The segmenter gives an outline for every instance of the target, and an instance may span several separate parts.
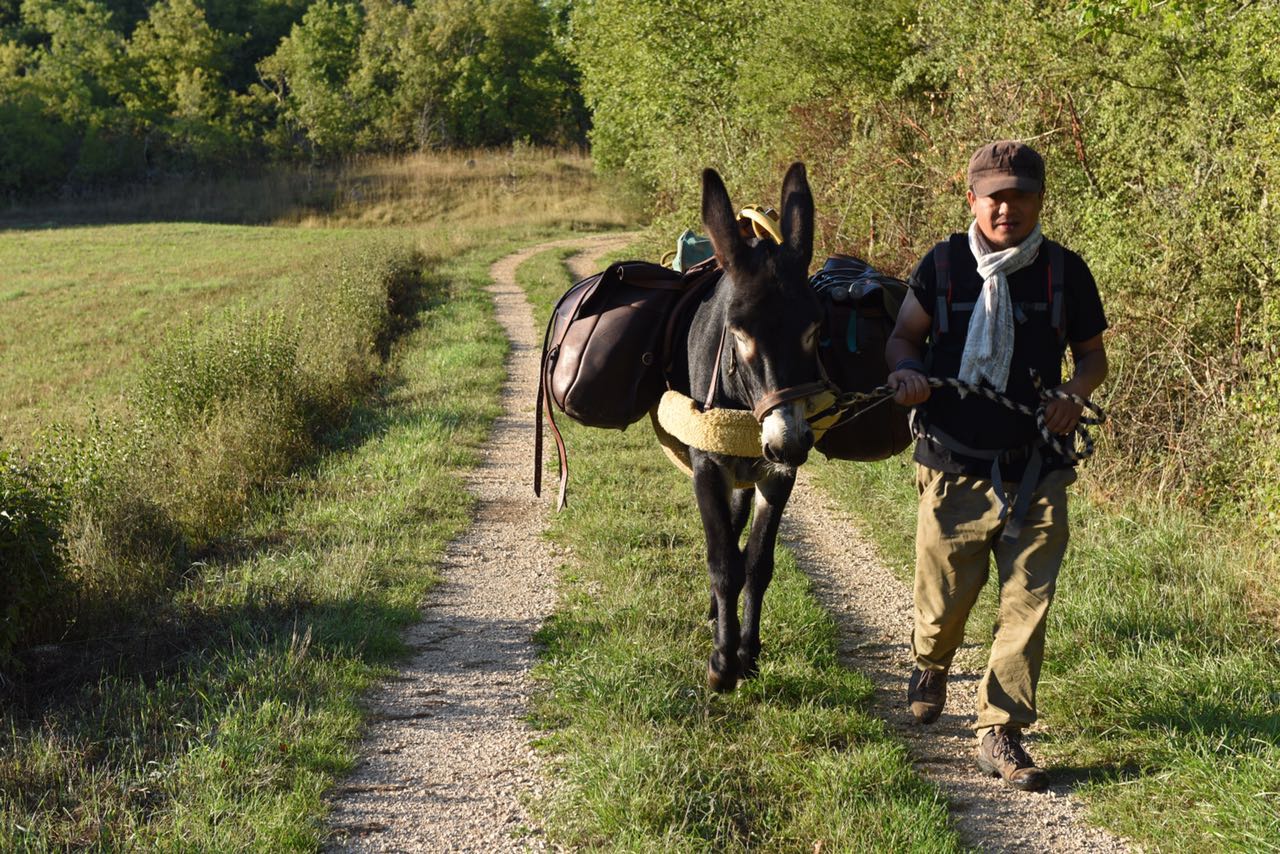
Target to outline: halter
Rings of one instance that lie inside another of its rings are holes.
[[[828,391],[839,392],[828,378],[820,357],[815,355],[821,380],[788,387],[769,392],[757,400],[751,411],[757,422],[762,423],[770,411],[786,403],[807,399]],[[720,386],[720,367],[723,361],[724,350],[728,332],[727,323],[722,329],[717,349],[711,378],[702,408],[704,412],[714,408],[714,402]]]

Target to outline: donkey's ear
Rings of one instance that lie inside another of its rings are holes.
[[[814,203],[803,163],[796,162],[791,165],[784,179],[782,191],[782,233],[786,246],[799,256],[807,270],[812,257],[814,221]]]
[[[727,269],[736,266],[746,247],[739,230],[727,190],[721,178],[715,170],[708,168],[703,173],[702,217],[719,263]]]

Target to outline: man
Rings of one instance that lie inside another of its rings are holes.
[[[1046,618],[1068,537],[1067,487],[1076,477],[1071,463],[1044,445],[1034,420],[977,394],[947,388],[931,391],[925,376],[952,377],[987,386],[1034,409],[1040,402],[1031,371],[1037,372],[1042,385],[1087,398],[1102,384],[1108,368],[1101,335],[1107,326],[1096,284],[1082,258],[1042,237],[1039,220],[1044,198],[1044,166],[1041,157],[1024,143],[1001,141],[978,148],[969,163],[967,200],[974,219],[967,234],[956,234],[919,260],[886,352],[897,403],[917,407],[917,484],[919,495],[913,650],[915,666],[908,688],[909,708],[922,725],[936,721],[945,703],[947,672],[962,641],[966,619],[988,575],[990,557],[994,555],[1000,585],[998,620],[986,671],[977,689],[978,768],[1021,790],[1043,790],[1048,778],[1022,747],[1021,730],[1036,720],[1035,694],[1043,657]],[[1045,406],[1045,427],[1057,434],[1070,433],[1078,424],[1081,406],[1056,398]],[[1068,346],[1075,366],[1071,379],[1062,383],[1062,361]]]

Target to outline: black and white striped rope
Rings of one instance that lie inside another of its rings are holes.
[[[993,389],[953,378],[926,377],[931,388],[954,388],[962,394],[977,394],[1009,409],[1034,419],[1040,434],[1046,445],[1066,459],[1074,461],[1084,460],[1094,453],[1094,442],[1086,427],[1103,424],[1107,418],[1102,409],[1087,398],[1053,389],[1043,389],[1038,373],[1031,371],[1033,383],[1040,397],[1040,403],[1034,408],[1013,400]],[[868,392],[851,392],[838,395],[834,404],[817,418],[835,411],[842,411],[841,419],[827,429],[835,429],[871,409],[892,399],[897,390],[887,385],[882,385]],[[1048,403],[1055,399],[1066,400],[1081,406],[1083,411],[1075,428],[1066,434],[1054,434],[1045,425],[1045,411]]]

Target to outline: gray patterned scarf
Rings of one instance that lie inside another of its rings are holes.
[[[1008,285],[1007,276],[1030,265],[1034,261],[1043,240],[1039,223],[1019,246],[995,251],[984,238],[975,219],[968,229],[969,247],[978,264],[978,273],[983,279],[983,286],[970,320],[958,378],[976,384],[985,378],[995,390],[1002,392],[1006,390],[1014,344],[1013,308]]]

